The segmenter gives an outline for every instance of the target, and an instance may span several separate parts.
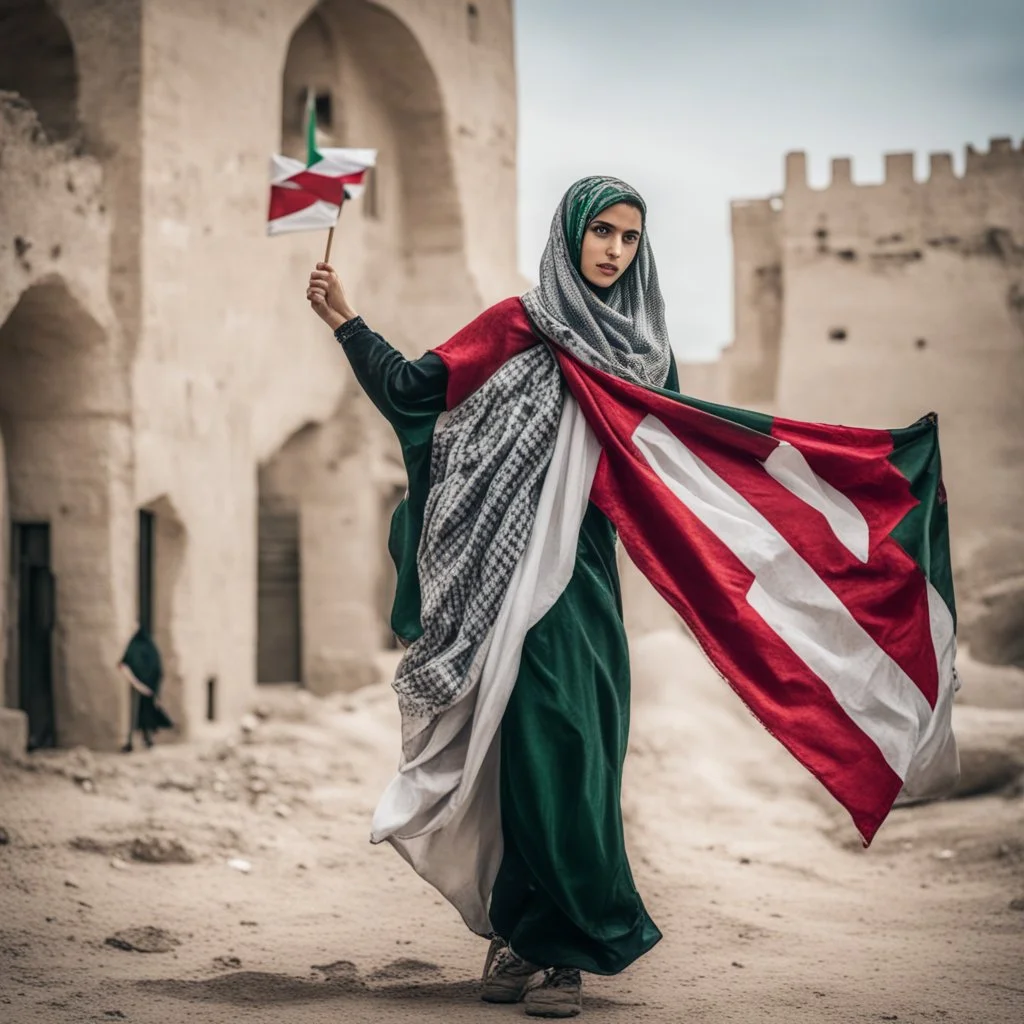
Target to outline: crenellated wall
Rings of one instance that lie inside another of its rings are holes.
[[[887,154],[883,183],[857,184],[849,159],[833,160],[831,182],[821,190],[808,186],[805,153],[786,156],[785,191],[773,200],[734,202],[732,215],[736,276],[736,336],[726,358],[731,402],[760,404],[779,413],[805,419],[884,427],[901,426],[934,409],[938,414],[951,516],[954,562],[961,571],[979,559],[994,542],[1007,553],[1024,551],[1024,216],[1024,146],[998,137],[984,151],[967,146],[964,173],[956,176],[949,153],[931,154],[928,177],[916,181],[912,153]],[[758,284],[778,273],[777,286],[767,292]]]

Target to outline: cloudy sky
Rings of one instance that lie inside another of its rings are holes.
[[[831,156],[852,156],[855,181],[880,181],[884,152],[915,150],[919,175],[926,171],[928,151],[954,151],[955,167],[962,169],[964,143],[984,148],[991,136],[1012,136],[1018,145],[1024,132],[1024,0],[560,0],[515,0],[519,96],[520,266],[533,280],[553,210],[566,186],[587,173],[611,173],[627,179],[644,194],[675,348],[686,358],[711,358],[732,336],[728,202],[733,198],[766,196],[782,188],[783,153],[798,148],[808,152],[812,185],[826,184]]]

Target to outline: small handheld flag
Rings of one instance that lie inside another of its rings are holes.
[[[326,260],[330,252],[330,241],[344,201],[355,197],[363,191],[366,172],[376,164],[377,150],[346,148],[318,148],[316,144],[316,114],[311,92],[307,106],[307,162],[277,154],[271,157],[271,175],[267,233],[272,236],[289,232],[326,229],[330,230]]]

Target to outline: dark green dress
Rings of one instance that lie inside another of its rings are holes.
[[[622,768],[627,747],[630,705],[630,672],[616,561],[616,534],[611,522],[591,504],[582,523],[573,577],[558,601],[526,637],[519,674],[501,725],[501,807],[504,856],[492,893],[490,912],[493,927],[519,955],[541,966],[574,967],[597,974],[616,974],[649,949],[662,937],[636,891],[625,851],[620,803]],[[409,480],[409,496],[393,516],[389,545],[399,576],[391,627],[407,642],[421,634],[416,555],[429,481],[430,447],[435,421],[445,407],[448,372],[440,357],[432,353],[410,362],[368,328],[338,332],[359,383],[399,436]],[[678,389],[674,363],[667,386]]]

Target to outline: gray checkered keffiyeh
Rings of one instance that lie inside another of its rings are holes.
[[[438,421],[433,440],[429,490],[418,556],[423,634],[406,652],[393,682],[403,715],[431,720],[457,702],[469,684],[469,669],[490,634],[533,528],[541,488],[554,449],[563,403],[562,377],[550,347],[540,344],[508,361],[480,388]],[[523,296],[524,307],[541,335],[585,362],[638,383],[661,386],[668,375],[671,355],[653,255],[644,229],[633,265],[601,299],[579,275],[579,247],[586,224],[605,208],[626,199],[644,210],[643,201],[630,186],[611,178],[588,178],[576,183],[562,198],[541,263],[539,286]]]

